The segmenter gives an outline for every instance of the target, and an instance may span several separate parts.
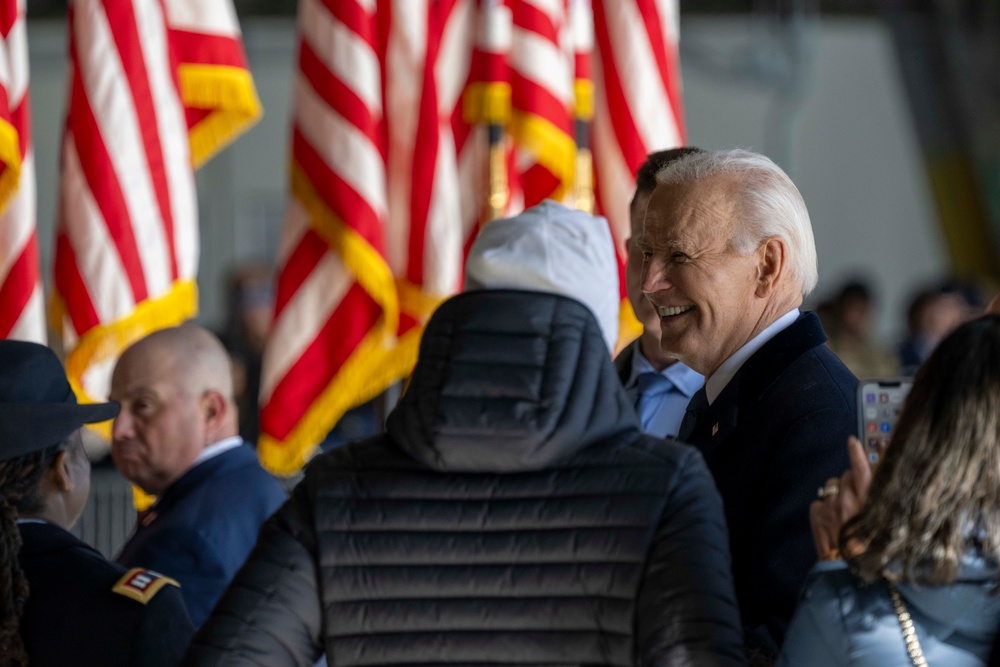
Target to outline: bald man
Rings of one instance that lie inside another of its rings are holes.
[[[124,566],[149,568],[177,580],[195,627],[205,619],[253,547],[260,526],[287,498],[280,483],[259,466],[254,450],[238,436],[238,414],[233,398],[233,385],[229,357],[217,337],[190,323],[179,327],[158,331],[129,347],[120,358],[113,372],[111,396],[122,406],[112,431],[112,458],[118,471],[131,482],[159,499],[140,521],[116,560]]]

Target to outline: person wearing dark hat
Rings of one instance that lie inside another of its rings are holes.
[[[58,358],[47,347],[22,341],[0,340],[0,667],[43,666],[47,665],[164,666],[177,664],[194,631],[175,582],[156,573],[136,568],[131,571],[111,562],[69,532],[85,507],[90,485],[90,464],[82,446],[81,425],[109,420],[120,411],[116,403],[78,405]]]

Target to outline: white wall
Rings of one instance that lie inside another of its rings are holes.
[[[820,257],[820,295],[825,295],[845,276],[859,271],[875,279],[886,307],[880,329],[887,334],[893,331],[912,285],[940,274],[947,265],[937,226],[888,31],[877,20],[841,19],[825,21],[807,43],[804,60],[808,81],[800,93],[800,105],[774,102],[775,90],[705,65],[708,57],[740,72],[769,54],[751,46],[769,35],[747,18],[696,17],[682,20],[682,38],[686,46],[683,70],[689,142],[706,148],[749,147],[772,155],[787,169],[802,191],[812,215]],[[294,62],[294,24],[288,19],[263,19],[244,22],[245,43],[265,111],[264,120],[200,171],[198,178],[203,247],[201,264],[202,318],[208,325],[220,324],[223,314],[222,278],[228,266],[245,259],[272,258],[280,229],[286,182],[289,102]],[[52,226],[55,212],[58,147],[64,110],[65,28],[61,22],[29,21],[35,139],[38,160],[40,240],[47,279],[51,273]]]

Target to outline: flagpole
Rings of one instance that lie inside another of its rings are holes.
[[[510,196],[507,162],[507,151],[506,125],[511,117],[511,89],[508,60],[512,41],[513,24],[512,13],[507,0],[481,0],[479,4],[479,21],[476,47],[473,57],[473,83],[466,95],[464,113],[467,122],[486,125],[488,148],[488,190],[480,224],[503,217],[507,212]]]
[[[488,216],[486,222],[500,218],[505,215],[509,201],[509,187],[507,167],[507,152],[503,125],[491,122],[488,126],[489,154],[489,179]]]
[[[571,30],[574,48],[574,95],[575,99],[574,118],[576,152],[574,182],[574,204],[576,208],[588,213],[593,213],[595,204],[592,153],[590,147],[590,131],[594,110],[594,90],[591,69],[591,63],[594,39],[592,6],[590,0],[572,0],[570,11]]]

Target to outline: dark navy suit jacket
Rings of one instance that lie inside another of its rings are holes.
[[[842,475],[849,466],[846,438],[857,430],[856,399],[857,379],[825,345],[826,337],[815,313],[802,313],[796,321],[776,335],[750,357],[707,410],[697,418],[695,429],[684,439],[701,449],[723,498],[729,530],[735,585],[748,645],[774,655],[782,641],[808,571],[817,560],[809,520],[809,506],[826,479]]]
[[[18,557],[30,589],[19,630],[33,667],[64,665],[100,665],[104,667],[172,667],[179,664],[194,631],[178,589],[171,585],[163,586],[144,603],[114,592],[115,585],[125,574],[126,569],[112,562],[62,528],[46,523],[23,523],[18,526],[23,543]]]
[[[200,626],[247,557],[255,544],[260,526],[288,497],[281,484],[261,467],[252,448],[245,444],[224,452],[192,468],[166,490],[137,526],[135,532],[116,559],[123,566],[148,568],[177,579],[194,627]]]

